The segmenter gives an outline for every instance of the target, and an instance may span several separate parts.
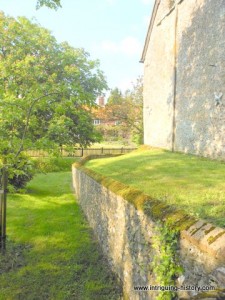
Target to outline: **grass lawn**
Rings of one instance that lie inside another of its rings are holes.
[[[128,144],[120,142],[121,141],[116,141],[112,142],[108,142],[94,143],[90,148],[118,148],[124,147],[125,148],[136,148],[137,146],[136,147],[135,143]]]
[[[120,294],[120,287],[115,278],[109,270],[108,266],[90,229],[71,191],[71,172],[58,172],[60,173],[39,174],[31,181],[28,187],[28,193],[23,195],[16,194],[8,196],[8,225],[7,230],[8,240],[6,256],[0,255],[0,300],[17,300],[69,299],[83,300],[90,299],[118,299]]]
[[[85,165],[90,169],[128,185],[132,186],[152,196],[178,208],[184,210],[190,214],[207,220],[221,227],[225,227],[225,163],[220,162],[194,156],[171,152],[159,149],[142,149],[122,156],[111,158],[104,158],[90,161]]]

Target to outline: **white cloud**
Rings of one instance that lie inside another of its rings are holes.
[[[142,45],[136,38],[131,36],[127,36],[121,41],[117,43],[114,42],[109,40],[102,41],[100,47],[105,51],[113,53],[122,53],[126,55],[132,56],[138,54],[140,54],[142,50]]]

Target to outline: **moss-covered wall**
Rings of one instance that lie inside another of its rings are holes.
[[[197,220],[187,215],[180,211],[175,210],[146,195],[123,184],[102,176],[91,171],[83,166],[84,162],[91,157],[84,159],[81,163],[73,165],[72,171],[73,177],[73,184],[81,206],[102,247],[104,252],[108,259],[112,268],[118,275],[123,282],[125,295],[128,295],[128,299],[157,299],[158,292],[137,292],[133,290],[135,286],[161,285],[153,266],[156,256],[160,257],[160,247],[155,247],[155,241],[158,234],[158,222],[172,230],[177,229],[180,235],[178,242],[179,246],[176,251],[175,255],[177,262],[182,265],[183,270],[177,277],[174,284],[178,287],[186,285],[196,286],[200,287],[205,286],[212,286],[216,289],[220,288],[225,288],[225,231],[201,220]],[[179,299],[190,299],[190,295],[195,296],[200,291],[179,291]]]

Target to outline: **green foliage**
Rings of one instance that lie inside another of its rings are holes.
[[[123,100],[123,96],[121,91],[117,88],[115,88],[111,90],[110,95],[108,99],[108,100],[107,104],[110,105],[117,105],[121,104]]]
[[[164,286],[176,286],[176,278],[182,274],[182,268],[179,263],[177,254],[178,248],[178,232],[169,228],[169,227],[162,223],[158,222],[156,227],[156,231],[152,238],[153,240],[152,246],[155,250],[155,253],[152,265],[153,272],[156,277],[156,281],[159,285]],[[157,296],[157,300],[168,300],[175,299],[177,293],[170,291],[160,291],[159,295]]]
[[[117,121],[120,125],[118,128],[118,137],[121,137],[126,140],[130,142],[132,141],[139,145],[143,143],[143,81],[141,77],[139,77],[131,90],[127,90],[124,95],[116,88],[112,90],[107,103],[105,111],[107,119]]]
[[[78,160],[79,159],[74,158],[70,158],[54,157],[44,157],[40,158],[34,159],[34,164],[36,172],[39,173],[59,172],[66,171],[70,171],[71,169],[72,164]]]
[[[38,9],[43,6],[45,6],[49,8],[57,10],[56,9],[60,7],[61,7],[61,0],[38,0],[37,3],[36,8]]]
[[[104,142],[120,142],[124,144],[129,144],[129,131],[128,133],[125,127],[121,125],[106,125],[102,124],[104,125],[98,125],[97,128],[98,131],[102,136],[104,140]]]
[[[132,137],[132,141],[137,145],[139,146],[143,144],[144,140],[144,132],[135,132]]]
[[[14,158],[15,157],[8,158],[8,169],[7,167],[8,178],[9,188],[8,186],[9,191],[13,192],[14,190],[18,191],[22,191],[25,187],[27,183],[28,182],[33,178],[34,174],[33,162],[26,156],[24,154],[20,154],[18,157]]]
[[[94,105],[96,98],[106,86],[103,74],[99,69],[99,61],[89,60],[89,54],[82,49],[76,49],[65,43],[58,44],[55,38],[45,29],[23,17],[16,19],[8,17],[0,12],[0,43],[1,47],[0,52],[0,134],[1,138],[0,151],[1,156],[13,155],[18,156],[20,152],[31,147],[46,148],[46,145],[79,145],[86,146],[99,138],[93,127],[92,120],[87,108]],[[41,1],[42,5],[47,1]],[[58,1],[48,1],[52,2],[58,3]]]
[[[49,126],[48,134],[48,138],[59,145],[65,145],[74,147],[75,144],[79,144],[81,147],[85,147],[90,146],[91,143],[96,142],[100,142],[101,137],[98,131],[97,132],[94,126],[93,127],[92,118],[90,112],[81,109],[79,110],[75,107],[71,107],[70,110],[66,111],[63,115],[56,113],[52,120],[51,124]]]
[[[38,174],[28,185],[29,194],[21,194],[8,195],[8,223],[7,236],[16,252],[12,255],[12,247],[7,248],[8,260],[3,260],[0,253],[1,276],[0,285],[0,299],[45,299],[68,300],[75,299],[79,300],[88,299],[115,300],[120,298],[121,288],[115,277],[111,272],[98,244],[93,237],[93,233],[87,223],[71,190],[71,171],[62,173]]]
[[[0,134],[1,138],[0,149],[0,158],[7,161],[9,168],[9,183],[17,190],[23,188],[33,175],[32,166],[26,158],[21,156],[22,151],[31,148],[43,149],[52,148],[57,149],[62,145],[70,147],[77,145],[85,147],[96,141],[100,141],[100,136],[93,126],[89,109],[95,102],[96,98],[107,85],[102,72],[99,69],[99,61],[89,60],[89,54],[82,49],[76,49],[65,43],[58,44],[49,31],[23,17],[16,19],[6,16],[0,11],[0,107]],[[59,0],[39,0],[38,6],[47,5],[52,8],[61,5]]]

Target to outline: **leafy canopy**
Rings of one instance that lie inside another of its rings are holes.
[[[0,134],[1,138],[0,155],[11,155],[17,157],[24,148],[35,147],[42,148],[62,144],[71,145],[78,144],[85,146],[96,140],[97,136],[93,128],[91,117],[87,108],[93,105],[97,96],[107,87],[104,76],[99,67],[99,61],[91,60],[88,53],[81,49],[72,48],[67,42],[59,44],[49,31],[23,17],[16,19],[5,16],[1,11],[0,16],[0,120]]]
[[[37,3],[36,8],[38,9],[43,6],[49,7],[49,8],[57,10],[56,9],[60,7],[61,7],[61,1],[59,0],[38,0]]]
[[[143,82],[142,77],[139,77],[133,85],[132,89],[126,91],[124,95],[122,93],[118,88],[113,89],[110,94],[106,108],[106,118],[112,118],[120,123],[120,128],[123,132],[127,132],[137,144],[143,144]]]
[[[59,44],[49,31],[23,17],[16,19],[6,16],[0,11],[0,138],[0,165],[7,160],[9,167],[9,181],[16,188],[21,188],[32,176],[32,166],[22,152],[28,148],[57,149],[62,145],[73,147],[77,145],[86,146],[95,141],[99,141],[99,134],[94,129],[91,116],[88,108],[94,105],[96,97],[107,87],[104,76],[99,67],[99,61],[89,59],[89,54],[82,49],[73,48],[66,42]],[[39,0],[40,5],[44,5],[45,1]],[[49,6],[51,2],[59,3],[59,1],[48,1]]]

